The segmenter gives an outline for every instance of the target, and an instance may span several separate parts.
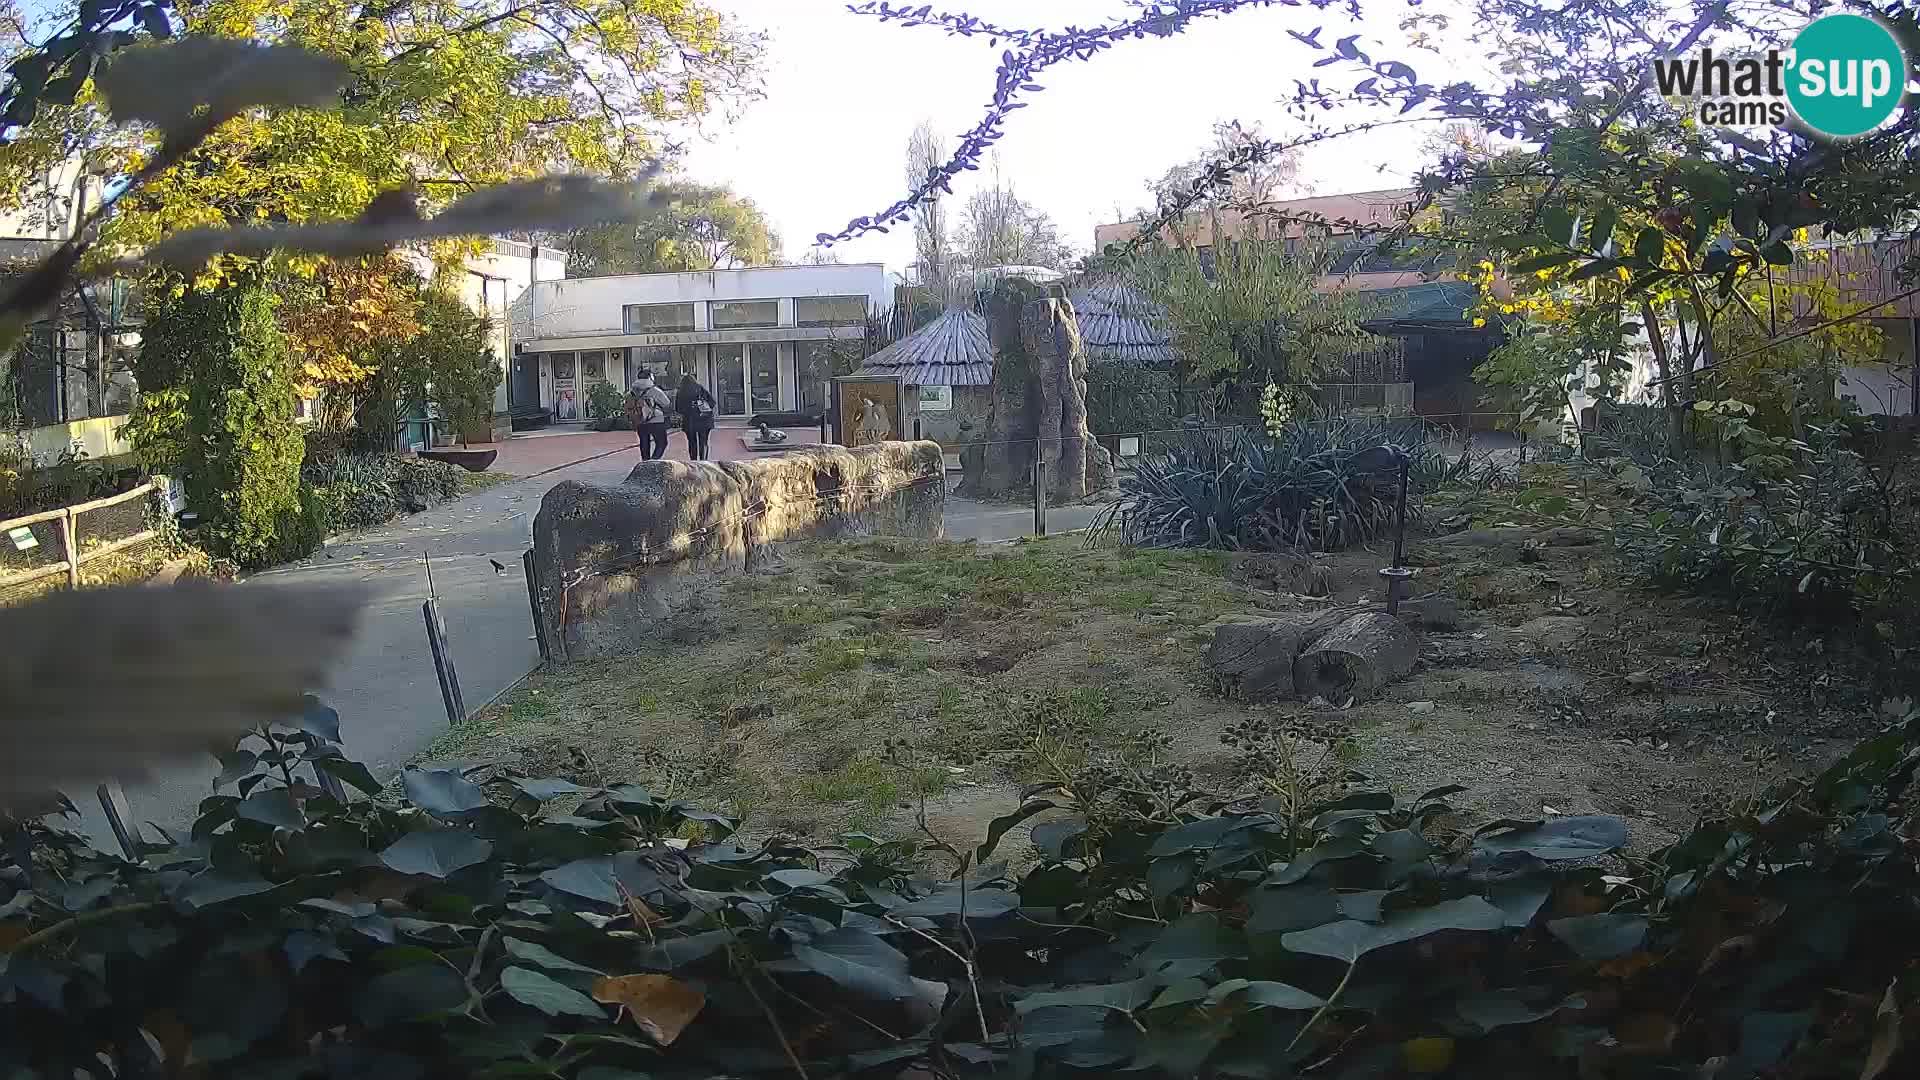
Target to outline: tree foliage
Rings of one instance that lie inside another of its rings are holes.
[[[130,863],[38,822],[6,822],[0,853],[0,1066],[29,1077],[197,1069],[208,1075],[543,1075],[580,1080],[620,1075],[845,1076],[920,1068],[945,1076],[1138,1074],[1147,1077],[1419,1076],[1646,1077],[1677,1075],[1904,1076],[1905,949],[1915,932],[1916,856],[1902,841],[1920,731],[1904,702],[1888,707],[1890,726],[1794,793],[1704,821],[1671,845],[1620,866],[1595,865],[1629,840],[1620,819],[1588,815],[1458,826],[1446,786],[1410,799],[1273,775],[1266,797],[1224,802],[1194,793],[1147,749],[1107,748],[993,821],[977,848],[855,835],[832,847],[738,840],[738,821],[625,785],[443,767],[403,772],[401,802],[339,748],[341,717],[316,701],[300,717],[260,730],[231,751],[188,840],[150,845]],[[1290,735],[1256,723],[1232,734],[1249,765],[1295,753]],[[1018,874],[991,860],[1024,824],[1037,862]]]
[[[724,187],[680,182],[661,186],[667,202],[662,213],[637,223],[615,223],[580,231],[567,239],[570,272],[580,276],[613,274],[693,271],[774,265],[781,246],[764,213],[749,199],[738,196]]]
[[[359,260],[326,260],[311,277],[285,273],[275,283],[281,302],[278,316],[299,367],[294,393],[317,403],[315,421],[323,430],[342,431],[352,422],[359,389],[376,374],[384,359],[380,352],[419,334],[420,276],[401,260],[391,255]]]
[[[161,389],[149,392],[148,412],[165,412],[176,426],[135,434],[160,441],[183,457],[187,503],[202,521],[197,537],[210,551],[249,567],[269,563],[282,552],[283,535],[297,530],[301,511],[299,476],[305,444],[294,419],[294,365],[274,315],[274,297],[257,276],[248,276],[208,289],[190,289],[157,300],[147,314],[136,371],[141,385]]]
[[[1372,305],[1363,295],[1345,291],[1322,292],[1316,287],[1333,259],[1328,249],[1314,247],[1291,251],[1280,241],[1246,240],[1214,245],[1206,261],[1196,250],[1158,247],[1139,253],[1132,265],[1133,280],[1160,308],[1184,376],[1248,391],[1266,384],[1308,384],[1367,336],[1358,325]]]
[[[1059,270],[1070,267],[1075,259],[1070,245],[1061,238],[1056,223],[1043,211],[1018,196],[1011,180],[1003,179],[996,164],[991,182],[971,193],[962,208],[955,240],[963,261],[974,269],[1008,266],[1036,266]]]

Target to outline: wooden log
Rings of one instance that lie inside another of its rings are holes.
[[[1294,696],[1294,664],[1300,652],[1353,613],[1347,609],[1325,611],[1274,616],[1231,616],[1215,622],[1207,659],[1217,686],[1225,695],[1247,701],[1270,701]]]
[[[1371,696],[1388,683],[1409,673],[1418,657],[1418,638],[1400,619],[1377,611],[1351,616],[1321,635],[1316,642],[1302,650],[1294,664],[1295,692],[1304,699],[1317,696],[1335,704]]]

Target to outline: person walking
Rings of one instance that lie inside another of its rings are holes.
[[[688,458],[692,461],[707,460],[710,452],[710,438],[715,425],[716,403],[712,394],[689,372],[684,374],[674,400],[675,411],[680,415],[688,446]]]
[[[638,371],[636,379],[628,391],[625,404],[626,414],[633,423],[638,437],[643,459],[650,461],[664,457],[667,446],[668,415],[673,403],[656,384],[649,369],[643,367]]]

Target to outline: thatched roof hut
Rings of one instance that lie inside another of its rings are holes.
[[[1143,292],[1121,280],[1110,279],[1094,282],[1073,290],[1069,296],[1090,362],[1117,361],[1154,366],[1170,365],[1174,358],[1166,331],[1162,328],[1159,309]]]
[[[986,386],[992,384],[993,356],[985,317],[968,308],[951,307],[933,321],[867,358],[856,374],[897,376],[910,386]]]

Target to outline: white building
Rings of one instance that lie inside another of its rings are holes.
[[[511,354],[510,309],[523,298],[532,281],[551,281],[565,276],[566,253],[550,247],[538,247],[512,240],[492,238],[479,253],[464,256],[454,286],[456,292],[472,310],[491,319],[492,351],[500,364],[502,376],[496,391],[494,411],[502,419],[508,413],[507,361]],[[409,257],[423,277],[433,277],[434,269],[430,257],[414,252]]]
[[[836,342],[862,339],[869,310],[889,307],[893,288],[883,264],[804,265],[677,273],[619,275],[536,282],[512,308],[514,359],[508,391],[514,416],[544,411],[560,422],[589,419],[588,399],[593,384],[603,382],[623,390],[643,366],[667,386],[689,371],[715,394],[722,417],[742,418],[768,412],[822,413]]]

